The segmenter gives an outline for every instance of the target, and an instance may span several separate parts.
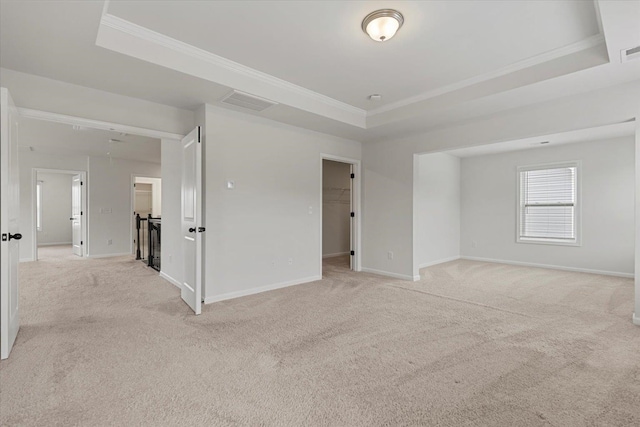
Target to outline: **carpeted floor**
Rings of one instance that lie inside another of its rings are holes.
[[[88,260],[66,255],[20,265],[22,327],[10,359],[0,363],[0,425],[82,425],[86,426],[177,425],[379,426],[386,425],[477,426],[640,426],[640,328],[631,325],[633,282],[629,279],[458,260],[423,270],[421,281],[413,283],[347,271],[344,258],[327,261],[324,280],[205,306],[201,316],[192,316],[176,288],[130,257]]]

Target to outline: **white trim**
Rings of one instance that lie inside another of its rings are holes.
[[[394,110],[409,105],[452,92],[480,83],[516,72],[537,65],[591,48],[599,45],[605,42],[604,34],[597,34],[575,43],[553,50],[532,57],[498,69],[487,73],[482,74],[414,96],[407,98],[385,105],[373,110],[368,111],[367,117],[369,117]]]
[[[25,262],[32,262],[35,260],[32,258],[20,258],[19,261],[20,263]]]
[[[260,287],[217,295],[205,298],[203,303],[208,304],[237,298],[274,290],[322,280],[322,276],[312,276],[310,277],[304,278]]]
[[[434,261],[432,261],[425,263],[419,265],[419,269],[421,269],[429,267],[440,264],[457,260],[461,259],[460,255],[441,259]]]
[[[195,60],[205,62],[210,69],[212,65],[222,72],[230,72],[234,74],[275,88],[304,98],[351,115],[353,120],[346,120],[335,117],[331,118],[365,129],[367,111],[311,90],[214,54],[210,52],[115,16],[105,13],[101,18],[100,25],[143,41],[178,53]],[[99,29],[97,45],[111,49],[104,45],[104,36]],[[222,84],[229,86],[223,82],[215,82]],[[201,75],[196,76],[207,79]]]
[[[47,121],[57,123],[80,126],[95,129],[118,132],[159,139],[172,139],[181,140],[183,136],[178,134],[138,127],[90,119],[50,112],[25,108],[18,108],[20,115],[26,118]]]
[[[634,278],[634,273],[629,273],[617,272],[601,270],[589,269],[554,265],[505,260],[465,256],[461,256],[460,259],[474,261],[494,263],[521,266],[567,271],[611,276],[627,278]]]
[[[38,246],[39,247],[53,246],[64,245],[71,245],[74,243],[72,242],[52,242],[50,243],[39,243]]]
[[[160,271],[159,276],[160,277],[166,280],[175,286],[179,289],[182,289],[182,287],[181,283],[169,275],[162,271]]]
[[[341,253],[323,254],[322,257],[323,259],[336,257],[340,256],[349,255],[350,252],[339,252]]]
[[[640,326],[640,317],[638,316],[634,313],[632,316],[633,324],[636,325]]]
[[[322,244],[323,222],[323,160],[334,161],[351,165],[355,176],[352,183],[353,191],[351,195],[351,210],[355,212],[355,216],[351,222],[355,229],[349,231],[355,235],[354,248],[349,248],[355,252],[353,266],[353,271],[357,272],[362,271],[362,239],[361,237],[363,212],[362,205],[362,184],[363,186],[361,160],[333,155],[332,154],[320,153],[319,172],[319,203],[318,207],[319,213],[318,217],[319,237],[319,252],[321,255],[319,259],[319,272],[322,272],[322,255],[323,251]]]
[[[131,256],[131,253],[127,252],[123,252],[125,253],[115,253],[107,254],[89,255],[86,257],[94,259],[105,258],[114,257],[127,256]]]
[[[410,281],[420,281],[420,275],[413,276],[390,272],[374,269],[363,267],[361,270],[362,272],[369,273],[392,278]]]

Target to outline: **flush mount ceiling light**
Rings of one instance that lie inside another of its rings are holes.
[[[365,17],[362,23],[362,30],[366,33],[375,41],[386,41],[393,37],[403,24],[404,20],[403,15],[398,11],[391,9],[381,9],[371,13]]]

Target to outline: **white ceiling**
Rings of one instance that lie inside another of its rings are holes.
[[[69,155],[91,156],[144,161],[154,163],[161,163],[161,140],[128,134],[124,135],[117,132],[84,128],[76,130],[70,125],[26,118],[20,118],[20,127],[19,150],[24,151],[30,151],[64,156]],[[108,140],[117,140],[121,142],[112,142]]]
[[[496,70],[529,58],[582,41],[599,33],[594,3],[587,1],[396,1],[392,2],[368,1],[236,1],[192,2],[187,6],[181,1],[147,2],[115,1],[108,6],[108,13],[212,53],[354,106],[368,110]],[[394,38],[384,43],[373,42],[360,28],[362,20],[370,11],[390,6],[399,10],[405,17],[404,25]],[[367,96],[374,93],[383,94],[383,99],[377,102],[368,101]],[[176,21],[189,25],[175,25]]]
[[[364,142],[413,134],[443,125],[640,78],[640,60],[620,64],[618,50],[640,44],[640,2],[636,1],[396,1],[392,2],[366,1],[146,1],[0,1],[0,67],[188,109],[207,103],[215,104],[233,88],[281,103],[255,115]],[[360,21],[371,10],[392,6],[405,15],[405,25],[391,41],[375,43],[360,30]],[[383,100],[375,103],[365,99],[370,93],[382,93]]]

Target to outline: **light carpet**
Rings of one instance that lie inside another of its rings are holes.
[[[632,325],[633,281],[629,279],[459,260],[422,270],[422,280],[414,283],[347,271],[345,258],[327,260],[321,281],[204,306],[203,315],[195,317],[181,300],[177,289],[139,262],[127,257],[88,260],[66,255],[20,265],[22,326],[10,359],[0,363],[0,425],[84,425],[88,426],[175,425],[379,426],[388,425],[479,426],[640,426],[640,328]]]

